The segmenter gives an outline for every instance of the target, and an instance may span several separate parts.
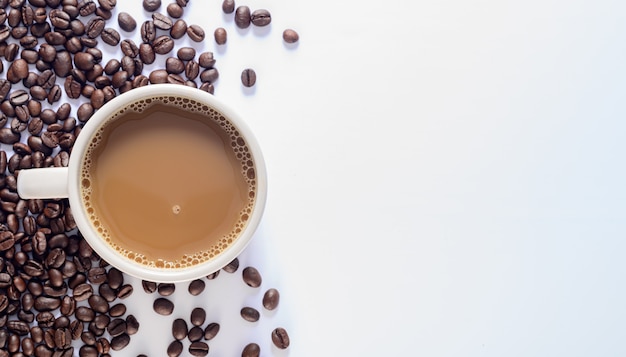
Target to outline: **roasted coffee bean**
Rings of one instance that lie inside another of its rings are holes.
[[[34,52],[35,56],[37,56],[37,52],[35,51],[25,51],[27,50],[31,50],[38,46],[38,39],[34,36],[29,35],[22,37],[20,40],[20,44],[24,50],[22,52],[22,59],[26,57],[25,53],[30,53]],[[35,59],[27,62],[34,64],[38,58],[34,57]]]
[[[200,294],[204,291],[205,287],[205,283],[203,280],[197,279],[192,281],[191,281],[189,285],[188,290],[191,295],[196,296]]]
[[[74,314],[76,306],[76,301],[72,297],[65,295],[62,299],[62,301],[60,307],[60,311],[63,315],[68,316]]]
[[[60,100],[62,93],[61,89],[59,85],[54,85],[50,90],[47,97],[48,103],[51,104],[55,103]]]
[[[88,48],[95,48],[97,45],[98,47],[98,40],[94,38],[86,37],[88,36],[84,36],[80,38],[82,45]]]
[[[167,16],[164,15],[160,13],[153,13],[152,16],[153,22],[155,27],[162,30],[170,30],[173,24],[171,19]]]
[[[109,310],[109,303],[102,297],[98,295],[91,295],[88,299],[88,303],[91,308],[95,311],[103,314],[108,312]]]
[[[187,26],[186,22],[182,19],[177,19],[179,20],[175,21],[170,30],[170,36],[174,39],[179,39],[183,37],[187,32]]]
[[[170,357],[179,357],[183,350],[183,344],[179,341],[177,340],[173,340],[168,346],[167,351],[167,355]]]
[[[192,47],[182,47],[178,49],[177,54],[178,59],[182,60],[183,61],[187,61],[191,60],[195,57],[196,53],[195,49]]]
[[[126,306],[123,304],[119,303],[110,307],[109,311],[109,315],[113,317],[118,317],[123,316],[126,312]]]
[[[88,300],[92,295],[93,297],[93,288],[90,284],[85,283],[81,284],[80,284],[73,289],[73,298],[77,301],[81,301]]]
[[[95,312],[90,308],[83,306],[78,306],[75,311],[75,315],[76,319],[84,322],[88,322],[92,321],[95,317]]]
[[[100,36],[104,42],[112,46],[116,46],[120,41],[120,35],[115,29],[111,28],[105,28],[100,35]]]
[[[133,289],[132,285],[128,284],[121,286],[117,292],[117,298],[122,299],[124,299],[128,297],[132,294],[133,290]]]
[[[65,29],[69,28],[70,21],[71,21],[70,17],[68,13],[60,9],[52,9],[48,15],[51,23],[55,28],[56,29]]]
[[[52,70],[45,70],[38,75],[36,84],[44,88],[45,89],[49,89],[53,87],[56,81],[56,76]]]
[[[138,321],[135,317],[135,316],[131,314],[126,317],[126,320],[127,328],[126,333],[129,335],[133,335],[137,333],[139,329],[140,325]]]
[[[140,31],[142,40],[147,43],[151,43],[155,40],[156,36],[156,28],[153,21],[149,20],[142,23]]]
[[[64,284],[64,280],[62,273],[57,269],[48,269],[48,277],[50,284],[54,287],[60,287]]]
[[[100,89],[96,89],[92,94],[90,99],[92,104],[93,108],[97,109],[101,108],[104,104],[105,103],[104,98],[104,92]]]
[[[259,357],[260,355],[260,347],[258,344],[254,343],[248,343],[244,348],[242,352],[242,357]]]
[[[83,0],[78,3],[77,7],[79,10],[79,14],[84,17],[91,15],[95,13],[97,8],[96,4],[91,0]]]
[[[20,336],[23,336],[28,334],[30,330],[28,323],[24,322],[25,321],[14,320],[11,320],[7,321],[6,326],[8,330]]]
[[[276,309],[279,303],[280,297],[280,295],[277,289],[271,288],[265,292],[265,293],[263,297],[262,303],[266,310],[272,310]]]
[[[104,72],[108,75],[112,75],[116,73],[120,68],[121,66],[120,62],[116,59],[110,59],[106,64],[104,67]]]
[[[61,300],[57,298],[53,297],[44,296],[40,296],[35,299],[34,308],[38,311],[42,312],[47,311],[51,311],[57,309],[61,304]]]
[[[99,294],[109,302],[113,302],[117,297],[117,292],[111,288],[108,284],[104,283],[99,286],[98,290]]]
[[[239,267],[239,262],[238,258],[236,258],[234,259],[224,267],[223,266],[223,270],[229,273],[233,273],[237,271]]]
[[[180,75],[176,74],[168,74],[167,81],[167,83],[174,84],[184,85],[185,81]]]
[[[206,356],[209,352],[209,345],[203,342],[198,341],[196,342],[191,343],[188,349],[189,353],[193,356]]]
[[[31,277],[36,277],[40,276],[44,274],[44,270],[42,265],[40,262],[31,259],[26,262],[23,267],[25,273],[29,275]]]
[[[0,288],[8,288],[12,283],[12,279],[11,275],[5,272],[1,272],[3,273],[0,273]],[[13,237],[13,235],[11,232],[11,237]]]
[[[206,317],[206,312],[203,308],[197,307],[199,308],[194,308],[191,313],[190,319],[191,323],[195,326],[200,326],[204,324]]]
[[[85,52],[79,52],[74,55],[74,63],[77,68],[85,71],[89,71],[93,69],[96,62],[96,61],[92,54]]]
[[[162,35],[164,36],[160,36],[155,39],[152,45],[154,52],[158,54],[166,54],[170,52],[173,48],[174,46],[174,41],[168,36]]]
[[[183,8],[179,5],[175,3],[171,3],[167,6],[166,10],[169,16],[173,18],[181,18],[184,12]]]
[[[96,284],[100,284],[106,281],[106,272],[104,268],[98,267],[94,267],[90,269],[89,270],[87,276],[89,281],[92,283]]]
[[[284,30],[282,35],[285,42],[290,44],[298,42],[299,38],[299,35],[295,30],[291,29],[288,29]]]
[[[247,267],[242,271],[242,276],[244,281],[248,286],[253,287],[255,288],[260,286],[262,282],[262,278],[259,272],[256,268],[252,267]]]
[[[143,280],[142,281],[142,286],[145,292],[149,294],[154,293],[157,289],[157,283],[149,281]]]
[[[124,278],[122,272],[116,268],[112,266],[107,273],[107,280],[109,284],[112,289],[117,289],[121,287],[124,282]]]
[[[77,116],[78,120],[82,122],[86,122],[92,116],[94,112],[94,108],[93,108],[92,104],[87,102],[80,105],[77,111]]]
[[[215,62],[214,56],[212,52],[205,52],[201,53],[198,59],[199,66],[206,69],[211,68],[215,65],[216,61]]]
[[[64,88],[67,96],[70,98],[75,99],[79,98],[81,93],[82,87],[82,85],[73,78],[71,76],[67,76],[64,83]]]
[[[227,41],[227,31],[222,27],[217,27],[214,32],[214,36],[215,42],[219,45],[224,45]]]
[[[249,307],[245,307],[241,309],[240,313],[242,317],[243,318],[247,321],[251,322],[255,322],[259,320],[260,316],[259,312],[255,308]]]
[[[168,74],[166,70],[155,70],[150,73],[149,78],[150,83],[154,84],[163,83],[167,83],[168,79]],[[2,140],[2,129],[0,129],[0,142],[4,142]],[[18,139],[16,141],[20,139],[18,137]]]
[[[241,80],[242,84],[246,87],[251,87],[255,85],[256,81],[256,72],[252,69],[248,68],[243,70],[241,76]]]
[[[195,42],[201,42],[203,41],[205,37],[205,33],[203,29],[198,25],[192,24],[187,27],[187,34],[190,39]]]
[[[79,357],[98,357],[98,352],[96,348],[96,347],[89,345],[82,345],[79,350]]]
[[[93,80],[94,84],[97,89],[102,89],[110,85],[111,85],[111,78],[108,78],[110,77],[104,75],[100,75]]]
[[[117,0],[98,0],[100,7],[101,8],[107,11],[110,11],[114,9],[117,3]]]
[[[142,43],[139,47],[139,57],[143,63],[148,64],[152,64],[155,60],[155,53],[152,47],[152,46],[147,43]]]
[[[110,345],[109,341],[105,338],[99,338],[98,340],[97,338],[95,345],[97,349],[99,354],[108,354],[108,353],[110,350]]]
[[[126,332],[126,321],[120,318],[116,318],[116,319],[111,320],[108,325],[107,328],[108,333],[113,337],[120,335]]]
[[[9,67],[8,71],[11,71],[17,80],[12,83],[17,83],[17,81],[24,79],[28,76],[28,64],[25,60],[20,58],[21,59],[16,59]],[[8,78],[8,73],[7,74],[7,78],[10,82],[12,78]]]
[[[278,327],[272,331],[271,338],[275,346],[281,349],[286,349],[290,344],[290,340],[286,330],[282,327]]]
[[[12,86],[10,82],[5,79],[0,79],[0,100],[3,100],[7,95],[10,91]]]
[[[153,307],[154,311],[161,315],[169,315],[173,313],[174,307],[173,303],[169,300],[165,298],[158,298],[153,302]]]
[[[126,55],[121,60],[121,69],[129,74],[129,76],[132,76],[136,69],[136,63],[134,59],[130,56]]]
[[[177,340],[182,340],[187,337],[188,330],[186,321],[184,319],[178,318],[173,321],[172,326],[172,333],[173,337]]]
[[[207,325],[207,326],[204,330],[204,339],[208,341],[212,339],[218,334],[220,329],[220,325],[217,323],[211,323]]]
[[[98,314],[91,323],[91,324],[95,325],[95,328],[99,330],[104,329],[107,327],[111,320],[111,318],[106,314]]]
[[[202,82],[207,83],[211,83],[215,82],[218,78],[219,77],[219,73],[216,68],[210,68],[205,70],[200,73],[200,78]]]
[[[133,40],[129,39],[126,39],[121,42],[120,46],[122,51],[124,55],[130,57],[131,59],[137,57],[138,53],[139,55],[139,50],[137,46]]]
[[[157,287],[157,292],[162,296],[169,296],[173,294],[175,290],[175,284],[171,283],[159,283]]]
[[[38,38],[44,38],[46,33],[50,33],[51,29],[51,25],[46,22],[34,24],[30,27],[30,31],[32,35]]]
[[[229,14],[235,11],[235,1],[233,0],[224,0],[222,3],[222,9],[225,14]]]
[[[55,32],[48,32],[44,34],[44,38],[47,43],[54,46],[63,45],[66,41],[66,36],[59,32],[53,31]]]
[[[249,7],[244,5],[245,6],[239,6],[235,11],[235,22],[236,26],[242,29],[248,28],[251,22],[251,14],[250,9]]]
[[[197,326],[193,326],[189,331],[187,335],[187,337],[190,342],[194,342],[199,341],[201,340],[204,334],[203,330],[199,327]]]
[[[86,33],[89,38],[94,39],[101,35],[101,34],[105,27],[106,23],[106,22],[102,17],[98,16],[95,16],[89,20],[86,25]]]
[[[30,97],[28,93],[24,90],[18,90],[13,92],[12,92],[9,97],[10,103],[14,106],[20,106],[26,104],[30,99]]]
[[[116,336],[112,338],[110,344],[110,348],[115,351],[117,351],[121,350],[126,347],[129,343],[130,342],[130,338],[128,334],[124,333],[123,334]]]
[[[137,26],[136,20],[129,13],[125,12],[120,12],[118,15],[118,24],[121,29],[127,32],[131,32],[135,30]]]
[[[71,334],[68,328],[59,328],[55,330],[55,344],[57,348],[65,349],[70,347],[71,343]]]
[[[179,59],[174,57],[168,57],[166,61],[166,72],[174,74],[178,74],[182,73],[185,69],[185,65],[182,60]]]
[[[269,25],[271,22],[271,15],[269,11],[265,9],[259,9],[254,11],[253,11],[250,16],[251,23],[255,25],[260,27]]]
[[[143,8],[147,11],[152,12],[157,10],[161,5],[161,0],[143,0],[143,4],[142,2]]]
[[[84,324],[83,322],[78,320],[75,320],[70,323],[69,329],[71,336],[72,340],[76,340],[80,339],[81,336],[84,328]]]

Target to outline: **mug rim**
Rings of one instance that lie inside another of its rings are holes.
[[[82,235],[100,257],[119,270],[141,279],[158,282],[177,282],[193,280],[210,274],[224,267],[239,255],[249,244],[263,215],[267,196],[267,175],[264,159],[259,145],[251,130],[240,115],[230,107],[212,95],[199,89],[175,84],[155,84],[133,89],[114,98],[95,112],[85,124],[75,142],[68,166],[69,173],[68,182],[69,201],[75,221]],[[255,164],[256,183],[255,202],[246,225],[237,238],[216,256],[204,262],[184,268],[163,268],[151,267],[135,262],[119,253],[100,236],[87,217],[80,192],[80,172],[87,147],[93,136],[114,113],[124,106],[140,100],[164,95],[185,97],[207,105],[224,115],[237,129],[246,142]]]

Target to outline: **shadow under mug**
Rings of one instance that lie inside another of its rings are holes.
[[[158,84],[137,88],[124,93],[111,100],[98,110],[93,115],[86,123],[78,136],[72,149],[68,167],[59,167],[24,169],[19,171],[17,181],[18,194],[22,199],[68,198],[77,227],[85,239],[101,258],[120,270],[143,280],[159,282],[176,282],[192,280],[208,275],[224,267],[241,253],[251,240],[263,214],[267,191],[267,180],[265,166],[261,150],[253,134],[242,118],[233,110],[212,95],[201,90],[180,85],[166,84]],[[84,200],[81,196],[81,172],[90,142],[101,129],[112,122],[111,116],[124,108],[141,101],[150,101],[165,97],[184,98],[207,107],[220,114],[236,129],[251,154],[254,163],[256,192],[253,206],[245,225],[230,244],[218,254],[204,261],[181,268],[156,267],[140,263],[125,256],[105,241],[88,216]]]

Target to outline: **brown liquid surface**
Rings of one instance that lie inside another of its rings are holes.
[[[217,254],[234,240],[245,224],[252,204],[253,189],[246,174],[251,161],[244,159],[248,148],[234,150],[232,142],[242,139],[223,131],[218,124],[202,113],[184,112],[170,105],[156,103],[149,106],[141,113],[129,110],[122,114],[101,133],[99,142],[90,150],[91,160],[82,180],[86,187],[84,196],[93,224],[107,239],[111,245],[130,258],[148,265],[177,268],[201,262]]]

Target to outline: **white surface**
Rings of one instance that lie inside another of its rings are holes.
[[[256,133],[266,156],[270,188],[266,213],[255,240],[241,257],[242,265],[256,265],[265,278],[261,290],[242,287],[239,276],[224,274],[197,299],[186,298],[186,286],[177,286],[175,315],[185,317],[196,304],[209,307],[209,319],[223,323],[221,334],[210,343],[212,356],[237,356],[247,340],[260,342],[263,356],[619,356],[626,353],[624,320],[626,313],[624,218],[626,191],[624,184],[626,64],[626,7],[622,1],[486,1],[386,2],[258,0],[248,6],[269,9],[274,17],[270,29],[235,30],[231,17],[220,14],[220,1],[191,1],[185,15],[188,23],[201,23],[210,37],[215,26],[228,29],[228,44],[217,49],[211,40],[202,46],[217,53],[220,77],[215,94],[238,107]],[[142,327],[122,355],[162,355],[169,341],[171,318],[156,316],[151,310],[151,298],[137,285],[129,302]],[[260,291],[276,286],[283,294],[280,309],[257,324],[245,323],[237,314],[242,304],[260,304]],[[285,352],[271,347],[269,332],[280,324],[291,334],[292,346]],[[255,68],[259,80],[252,90],[243,90],[238,79],[242,68]],[[287,48],[280,37],[285,27],[295,28],[302,38],[298,46]],[[141,20],[140,2],[118,1],[118,11],[124,8]]]

